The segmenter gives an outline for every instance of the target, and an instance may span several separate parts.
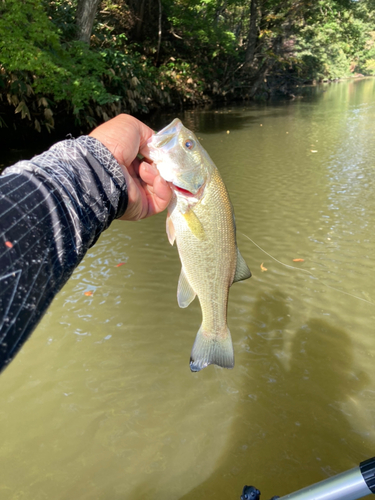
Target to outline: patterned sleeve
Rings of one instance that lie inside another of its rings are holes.
[[[48,151],[28,161],[22,161],[6,169],[0,177],[0,370],[6,366],[35,327],[57,293],[66,282],[87,251],[114,219],[122,216],[127,206],[127,192],[125,180],[121,168],[110,152],[98,141],[92,137],[84,136],[74,140],[67,140],[56,144]]]

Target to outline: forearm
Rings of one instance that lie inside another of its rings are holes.
[[[0,370],[8,363],[35,327],[54,297],[66,282],[89,248],[114,219],[124,215],[127,203],[127,193],[125,181],[121,168],[110,152],[98,141],[90,136],[77,139],[60,142],[44,153],[28,161],[23,161],[7,169],[0,178]]]

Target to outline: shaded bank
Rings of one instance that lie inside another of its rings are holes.
[[[215,0],[124,0],[95,2],[84,0],[8,0],[0,5],[0,132],[2,141],[13,141],[16,130],[16,142],[23,144],[35,137],[33,132],[54,134],[58,137],[85,132],[121,112],[145,116],[157,110],[179,110],[185,107],[253,100],[266,100],[278,95],[292,98],[303,84],[346,77],[358,73],[370,75],[375,74],[375,57],[374,10],[372,1],[327,0],[324,4],[294,0],[252,0],[248,2]],[[90,22],[85,24],[83,16],[90,17]],[[81,31],[86,25],[84,37]]]
[[[2,156],[0,160],[0,172],[6,167],[22,159],[29,158],[44,151],[56,142],[72,137],[77,137],[90,132],[93,127],[84,126],[75,122],[69,114],[61,113],[59,119],[54,128],[47,132],[46,130],[39,132],[33,128],[19,126],[15,128],[11,126],[0,129],[0,141],[2,148]],[[230,99],[230,96],[210,103],[183,106],[179,103],[172,103],[164,108],[159,108],[147,113],[134,113],[135,116],[156,130],[166,125],[166,119],[160,118],[168,115],[172,119],[184,110],[192,110],[206,112],[217,110],[218,112],[228,106],[241,108],[261,105],[271,106],[280,102],[294,101],[296,99],[313,98],[318,96],[332,85],[346,84],[348,78],[320,84],[300,85],[288,88],[288,92],[275,92],[267,98],[248,100],[250,99]],[[362,81],[363,77],[358,77],[354,79]],[[9,119],[12,124],[11,115]]]

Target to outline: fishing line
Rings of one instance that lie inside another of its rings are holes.
[[[321,282],[325,286],[333,290],[338,292],[349,296],[356,299],[367,303],[373,305],[375,305],[373,302],[344,291],[331,286],[325,283],[319,278],[315,276],[312,272],[305,269],[298,268],[294,266],[288,265],[280,261],[267,252],[256,243],[249,237],[243,233],[240,233],[245,237],[254,245],[264,253],[278,263],[288,268],[304,272],[310,275],[315,279]]]

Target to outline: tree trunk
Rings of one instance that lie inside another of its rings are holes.
[[[267,75],[271,69],[274,64],[275,63],[271,60],[267,60],[262,64],[252,79],[251,89],[249,92],[249,97],[252,98],[254,97],[257,91],[260,86],[264,81]]]
[[[161,0],[159,0],[159,13],[158,32],[158,41],[156,59],[156,64],[158,63],[160,48],[161,44],[162,28],[162,7]]]
[[[137,21],[136,30],[136,39],[139,40],[141,39],[141,34],[142,32],[144,15],[146,0],[141,0],[141,2],[138,1]]]
[[[90,40],[93,26],[96,14],[100,1],[101,0],[78,0],[78,4],[76,17],[77,29],[77,39],[86,43],[90,45]]]
[[[258,10],[258,6],[259,0],[251,0],[250,13],[250,25],[248,34],[247,47],[245,58],[245,65],[250,66],[253,64],[254,60],[255,51],[258,38],[258,19],[259,15]]]

